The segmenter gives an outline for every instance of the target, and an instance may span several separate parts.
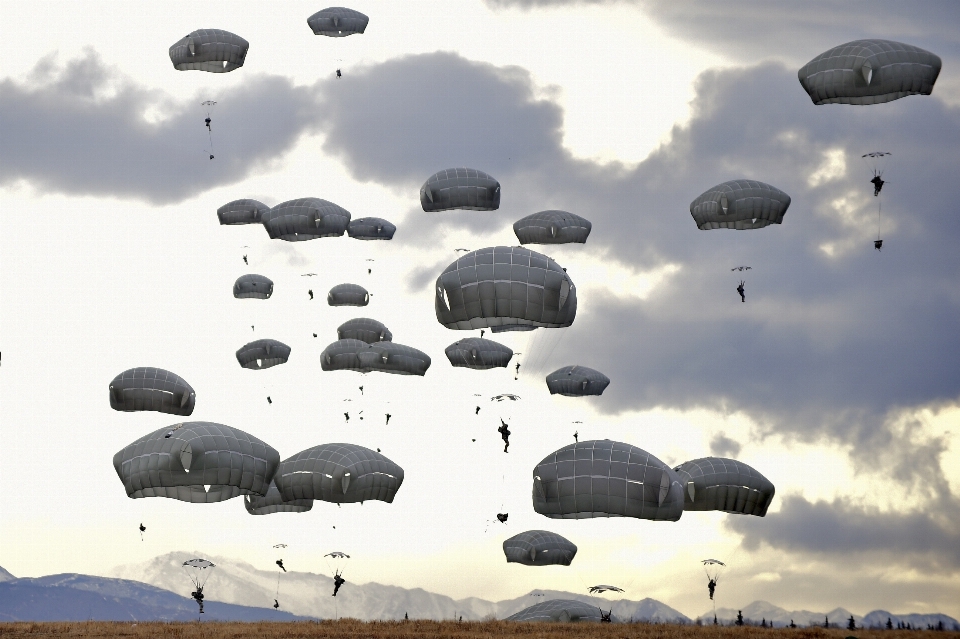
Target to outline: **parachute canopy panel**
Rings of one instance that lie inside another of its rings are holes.
[[[184,380],[172,372],[152,367],[136,367],[122,372],[113,379],[109,385],[111,409],[124,412],[151,411],[183,416],[190,416],[195,408],[196,394],[193,388]]]
[[[384,324],[374,319],[366,318],[355,318],[343,323],[337,330],[339,340],[349,339],[358,340],[370,344],[384,341],[388,342],[392,341],[392,334]]]
[[[114,455],[113,461],[116,472],[123,483],[128,496],[132,498],[165,497],[193,503],[215,503],[241,495],[265,496],[280,461],[279,453],[266,443],[241,430],[210,422],[185,422],[157,430],[135,441]]]
[[[521,244],[550,244],[585,243],[592,229],[592,223],[581,216],[560,210],[545,210],[527,216],[514,223],[513,227],[516,235]]]
[[[685,462],[674,469],[683,487],[684,509],[694,511],[716,510],[731,513],[764,516],[775,494],[775,487],[769,480],[751,466],[733,459],[713,457],[706,457]]]
[[[606,375],[588,367],[574,365],[560,368],[546,376],[546,383],[551,394],[559,394],[570,397],[597,395],[602,395],[606,387],[610,384],[610,380]]]
[[[577,552],[577,546],[565,538],[555,533],[541,530],[530,530],[511,537],[503,542],[503,550],[508,563],[515,562],[530,566],[563,565],[570,565]]]
[[[273,281],[266,277],[258,274],[249,274],[239,277],[236,281],[233,288],[233,294],[236,299],[269,299],[272,294],[274,285]]]
[[[356,339],[342,339],[327,346],[321,354],[321,367],[323,371],[350,370],[363,373],[380,372],[404,375],[413,375],[424,376],[431,363],[431,358],[423,352],[417,349],[388,341],[378,342],[370,344]]]
[[[243,66],[249,46],[248,41],[237,35],[221,29],[199,29],[187,35],[169,48],[169,55],[174,68],[181,71],[196,70],[214,73],[224,73],[232,71]]]
[[[464,330],[510,326],[524,326],[523,331],[539,327],[566,327],[572,324],[576,316],[577,302],[575,286],[564,270],[549,257],[522,247],[509,247],[499,246],[482,249],[465,254],[446,268],[437,280],[435,291],[435,310],[438,321],[448,328]]]
[[[534,511],[553,519],[580,519],[600,517],[633,517],[642,519],[676,521],[682,516],[684,504],[680,480],[676,473],[657,458],[643,450],[628,444],[606,440],[593,440],[568,445],[547,456],[534,468],[532,496]]]
[[[309,197],[291,200],[279,204],[262,215],[262,222],[270,238],[293,242],[328,237],[342,236],[346,230],[352,215],[346,210],[331,202],[318,198]]]
[[[313,499],[299,499],[284,501],[275,483],[272,480],[265,497],[244,495],[244,507],[250,515],[264,515],[280,513],[300,513],[310,511],[313,505]],[[279,543],[275,548],[279,546],[286,547]]]
[[[422,208],[425,212],[433,212],[457,209],[485,211],[498,210],[500,202],[500,183],[485,172],[467,168],[452,168],[440,171],[431,176],[420,189],[420,197]]]
[[[396,226],[384,219],[373,217],[366,217],[353,220],[349,223],[347,231],[351,238],[362,240],[388,240],[392,239],[396,231]]]
[[[450,345],[445,349],[445,353],[452,366],[468,368],[476,370],[485,370],[499,367],[503,369],[507,366],[513,355],[512,349],[495,341],[479,338],[465,338]]]
[[[690,213],[701,230],[724,228],[743,230],[762,228],[774,223],[780,224],[791,202],[790,196],[775,187],[759,181],[746,179],[738,179],[725,182],[708,189],[690,204]]]
[[[282,462],[277,472],[275,482],[285,500],[311,499],[337,503],[354,503],[369,500],[392,502],[403,481],[404,473],[401,467],[381,454],[361,446],[344,443],[332,443],[316,446],[302,451]]]
[[[799,81],[815,105],[834,104],[870,105],[888,102],[911,95],[930,95],[943,64],[937,55],[913,45],[882,39],[863,39],[840,45],[820,54],[801,68],[798,72]]]
[[[233,225],[258,224],[262,222],[262,216],[271,209],[261,202],[253,199],[240,199],[228,203],[218,208],[217,213],[220,225]]]
[[[309,17],[307,21],[309,26],[315,35],[320,35],[332,37],[344,37],[355,34],[363,34],[369,22],[369,17],[359,11],[342,7],[330,7],[317,12]]]
[[[249,343],[240,348],[236,353],[237,360],[243,368],[254,370],[261,370],[286,363],[291,352],[291,348],[281,342],[271,339],[261,339]]]
[[[560,623],[581,622],[601,622],[601,613],[598,607],[580,601],[555,599],[542,602],[529,607],[506,618],[505,621],[528,622],[556,622]],[[611,615],[611,620],[619,623],[619,619]]]
[[[334,286],[328,293],[327,300],[329,306],[366,306],[369,302],[369,293],[365,288],[356,284],[344,283]]]

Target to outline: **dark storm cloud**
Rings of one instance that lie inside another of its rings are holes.
[[[741,449],[740,443],[726,436],[725,432],[719,432],[710,440],[710,450],[712,455],[720,457],[736,457],[739,453]]]
[[[748,517],[729,517],[724,521],[727,528],[743,536],[743,545],[748,550],[755,550],[763,545],[782,551],[860,558],[871,555],[887,556],[887,561],[898,564],[907,562],[935,573],[955,573],[960,571],[960,503],[949,496],[939,503],[928,504],[921,513],[911,504],[901,509],[885,512],[870,508],[865,509],[844,500],[810,502],[799,496],[787,496],[779,512],[771,512],[763,519]]]
[[[314,98],[310,90],[293,86],[286,78],[251,75],[244,84],[219,96],[213,120],[215,161],[207,158],[208,139],[203,122],[205,115],[197,100],[175,101],[163,93],[142,87],[104,65],[93,51],[60,67],[51,57],[41,61],[26,81],[0,80],[0,136],[4,146],[0,159],[0,186],[24,179],[42,192],[138,198],[160,204],[180,201],[209,189],[241,180],[290,149],[308,124]],[[143,116],[151,111],[162,113],[163,120],[153,124]]]

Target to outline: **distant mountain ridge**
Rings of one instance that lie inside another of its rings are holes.
[[[929,625],[935,627],[940,621],[947,630],[960,630],[960,621],[941,613],[929,614],[914,613],[897,615],[881,610],[873,611],[864,616],[856,615],[841,607],[836,608],[828,612],[815,612],[804,610],[790,611],[765,601],[755,601],[739,610],[743,616],[744,622],[753,625],[760,625],[763,621],[775,627],[784,627],[794,623],[798,626],[822,626],[828,620],[832,627],[845,628],[851,615],[858,627],[875,628],[885,627],[888,617],[895,628],[899,622],[923,629]],[[718,608],[716,612],[718,621],[726,625],[734,622],[737,618],[738,610],[730,608]],[[697,617],[704,623],[712,623],[714,614],[711,610]]]

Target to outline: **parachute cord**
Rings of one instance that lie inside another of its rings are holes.
[[[540,363],[536,372],[536,376],[542,374],[543,370],[549,362],[553,353],[562,341],[566,333],[570,329],[566,328],[556,329],[561,333]]]
[[[277,575],[278,575],[276,592],[276,596],[277,600],[279,598],[279,594],[280,576],[281,570],[278,569]]]
[[[878,234],[877,239],[880,240],[881,230],[881,223],[882,203],[882,199],[880,199],[878,203]]]

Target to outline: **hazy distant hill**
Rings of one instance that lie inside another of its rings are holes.
[[[0,582],[3,582],[11,580],[16,578],[12,574],[5,570],[4,568],[0,567]]]
[[[832,626],[845,628],[852,613],[843,608],[837,608],[828,612],[790,611],[765,601],[756,601],[741,609],[745,623],[760,625],[763,620],[778,627],[788,625],[792,622],[799,626],[818,625],[822,626],[827,618]],[[883,627],[889,617],[894,625],[899,621],[910,624],[914,627],[926,628],[928,624],[935,626],[942,621],[946,629],[960,629],[960,623],[951,617],[941,614],[920,614],[894,615],[885,611],[879,610],[868,613],[866,616],[852,615],[858,627]],[[717,617],[720,622],[726,624],[732,623],[736,618],[738,610],[729,608],[717,608]],[[712,623],[713,611],[711,610],[698,617],[704,622]]]
[[[159,588],[135,581],[71,574],[63,574],[36,578],[9,579],[0,583],[0,621],[154,620],[171,621],[197,620],[198,607],[193,600]],[[204,620],[257,621],[263,620],[290,621],[299,619],[292,614],[265,608],[255,608],[214,601],[205,602]]]

